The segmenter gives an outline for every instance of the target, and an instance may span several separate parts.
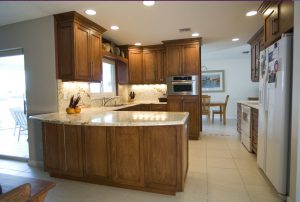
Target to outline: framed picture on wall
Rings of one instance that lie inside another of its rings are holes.
[[[224,70],[211,70],[209,71],[202,71],[202,92],[224,92],[225,88],[224,87]]]

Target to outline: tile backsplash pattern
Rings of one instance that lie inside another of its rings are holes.
[[[88,82],[62,82],[62,80],[57,80],[58,84],[58,100],[59,112],[63,112],[68,107],[71,96],[74,95],[80,94],[81,98],[79,105],[84,108],[93,107],[101,107],[103,102],[101,98],[96,98],[90,93],[89,84]],[[158,98],[164,96],[168,87],[164,84],[153,84],[151,85],[118,85],[119,98],[115,100],[119,103],[127,103],[129,100],[129,95],[130,91],[134,91],[136,95],[134,102],[158,102]]]

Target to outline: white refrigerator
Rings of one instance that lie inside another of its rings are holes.
[[[258,142],[257,161],[258,165],[264,172],[279,194],[286,195],[287,191],[289,160],[290,123],[291,90],[292,56],[292,35],[288,34],[282,36],[282,38],[264,50],[260,52],[260,70],[259,93],[259,115]]]

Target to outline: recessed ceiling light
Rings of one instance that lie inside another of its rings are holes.
[[[86,14],[91,15],[96,15],[96,11],[94,10],[89,9],[85,11]]]
[[[250,11],[246,13],[246,16],[253,16],[257,14],[257,11]]]
[[[113,30],[119,30],[119,27],[116,25],[112,25],[110,28]]]
[[[199,35],[199,33],[193,33],[192,36],[194,37],[198,37]]]
[[[232,41],[234,42],[239,41],[239,38],[233,38]]]
[[[140,46],[143,45],[139,42],[137,42],[133,45],[138,46]]]
[[[154,5],[155,3],[155,1],[143,1],[143,3],[144,5],[149,7]]]

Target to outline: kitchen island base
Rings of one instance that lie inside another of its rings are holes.
[[[187,122],[181,125],[140,126],[99,126],[71,125],[43,122],[44,167],[46,171],[50,173],[50,176],[93,183],[146,191],[164,194],[172,194],[183,191],[188,169],[188,143]]]

